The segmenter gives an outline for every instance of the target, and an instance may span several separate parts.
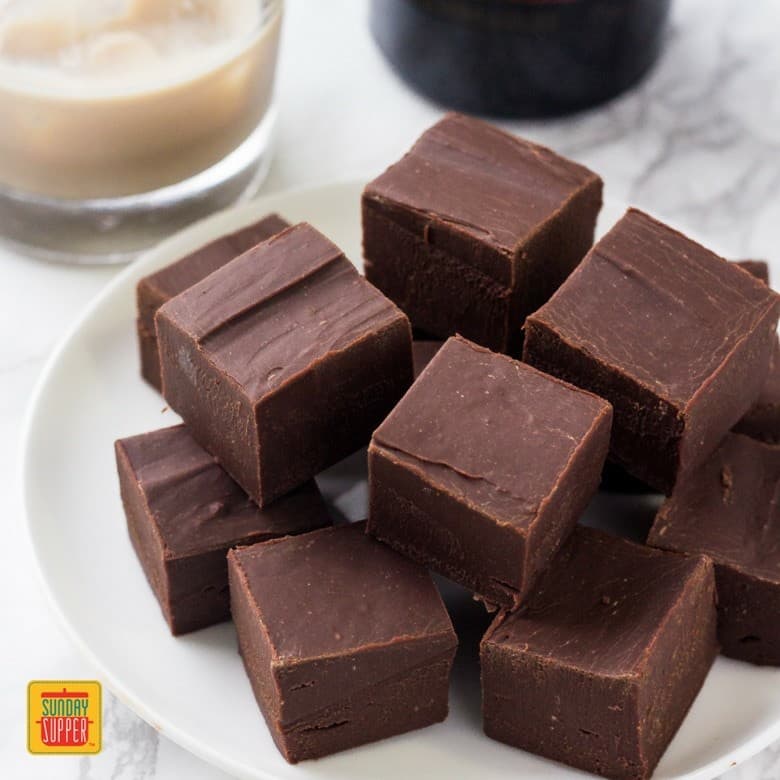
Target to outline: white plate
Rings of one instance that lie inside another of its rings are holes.
[[[120,274],[96,299],[49,360],[32,401],[24,445],[23,476],[29,530],[46,589],[61,620],[113,692],[165,735],[228,772],[247,778],[447,778],[573,778],[581,773],[487,739],[481,732],[478,672],[473,653],[466,650],[453,678],[450,718],[443,724],[296,767],[288,766],[276,751],[252,695],[238,655],[232,625],[226,624],[176,639],[170,636],[128,540],[117,484],[112,447],[115,439],[177,422],[158,395],[140,380],[135,337],[135,281],[218,235],[233,230],[274,209],[293,221],[307,219],[338,243],[353,260],[360,257],[359,202],[360,183],[352,182],[267,197],[215,216],[172,237]],[[694,706],[658,767],[656,778],[710,778],[780,737],[780,670],[755,667],[719,658]],[[352,484],[352,476],[364,474],[360,455],[320,480],[331,501],[353,519],[365,511],[365,483]],[[637,510],[631,499],[599,496],[589,510],[590,519],[608,516],[639,527],[652,516],[652,505]],[[455,589],[447,590],[458,628],[471,624],[464,643],[473,648],[485,620],[480,608]],[[601,224],[611,224],[623,208],[611,203]]]

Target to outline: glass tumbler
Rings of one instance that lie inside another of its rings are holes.
[[[270,161],[275,115],[272,98],[282,14],[282,0],[67,0],[0,0],[0,239],[43,259],[84,263],[123,262],[182,225],[255,193],[267,171]]]

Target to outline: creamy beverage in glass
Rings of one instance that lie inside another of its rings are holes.
[[[272,91],[281,22],[281,1],[269,0],[0,0],[0,232],[23,244],[29,239],[13,234],[20,212],[47,209],[53,225],[62,231],[63,244],[79,235],[90,245],[89,224],[101,234],[100,244],[110,247],[109,233],[116,229],[115,241],[121,246],[131,238],[143,243],[144,223],[160,225],[167,209],[177,223],[202,212],[210,199],[217,208],[258,186],[258,165],[267,164]],[[152,211],[144,216],[145,201]]]

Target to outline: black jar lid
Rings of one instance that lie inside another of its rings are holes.
[[[660,51],[671,0],[371,0],[370,27],[375,40],[397,73],[421,94],[448,107],[479,114],[512,117],[554,116],[577,111],[611,99],[637,82],[655,62]]]

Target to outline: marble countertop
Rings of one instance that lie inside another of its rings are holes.
[[[704,236],[729,257],[773,257],[774,280],[780,280],[780,51],[775,38],[780,25],[780,4],[775,0],[755,0],[747,4],[726,0],[676,0],[667,49],[659,65],[639,89],[604,108],[572,118],[548,123],[511,123],[506,126],[582,161],[603,175],[609,197],[628,201],[673,220],[678,226]],[[19,487],[19,440],[22,416],[44,360],[70,322],[117,271],[110,268],[66,268],[43,264],[0,249],[0,313],[4,336],[0,344],[0,482],[5,533],[0,558],[4,581],[0,594],[4,629],[0,649],[0,776],[23,780],[138,780],[178,778],[216,780],[225,776],[161,736],[108,693],[105,697],[103,753],[93,757],[31,757],[25,750],[25,697],[29,679],[90,679],[92,671],[56,624],[38,584],[24,528]],[[280,119],[278,153],[263,192],[353,176],[371,176],[395,158],[441,111],[410,93],[387,69],[367,34],[365,1],[335,0],[325,3],[288,0],[278,84]],[[729,780],[770,780],[780,777],[780,742],[723,776]]]

